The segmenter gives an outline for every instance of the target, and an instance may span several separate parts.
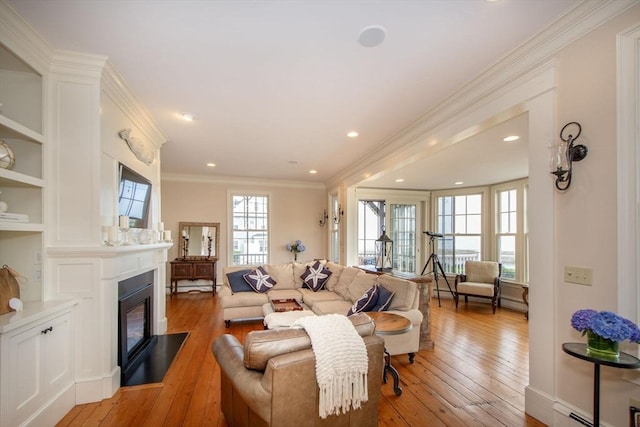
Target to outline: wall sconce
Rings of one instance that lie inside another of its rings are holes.
[[[336,215],[333,219],[335,224],[339,224],[344,213],[343,209],[342,209],[340,204],[339,204],[336,213]]]
[[[385,226],[382,229],[382,234],[376,241],[376,270],[381,271],[388,271],[392,270],[393,255],[393,242],[386,234]]]
[[[323,214],[320,220],[319,221],[319,225],[322,227],[326,225],[328,218],[327,210],[325,209],[324,208]]]
[[[563,127],[560,134],[561,143],[554,147],[551,162],[552,174],[556,175],[555,185],[558,190],[563,191],[567,190],[571,184],[572,174],[572,162],[582,160],[587,156],[588,148],[583,144],[574,145],[575,140],[578,138],[581,132],[581,125],[576,122],[570,122]],[[576,131],[575,135],[570,132],[573,127]]]

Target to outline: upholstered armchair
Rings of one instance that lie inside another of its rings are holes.
[[[318,426],[378,426],[378,404],[380,399],[383,368],[384,339],[373,334],[376,324],[365,314],[358,314],[350,317],[358,332],[363,337],[368,357],[368,401],[361,404],[360,408],[322,419],[319,415],[319,392],[315,371],[315,359],[309,336],[304,329],[284,329],[253,331],[247,334],[244,346],[233,336],[228,334],[219,336],[213,343],[212,350],[221,370],[221,408],[228,427],[252,427],[273,426],[277,427]]]
[[[455,306],[458,307],[459,297],[463,295],[467,304],[469,296],[491,299],[493,314],[495,314],[497,306],[500,306],[501,280],[501,263],[490,261],[466,261],[464,274],[457,275],[455,279]]]

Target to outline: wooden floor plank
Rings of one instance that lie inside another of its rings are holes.
[[[435,343],[435,349],[419,351],[412,365],[404,354],[391,359],[400,376],[403,395],[396,396],[391,382],[381,385],[382,397],[379,407],[379,426],[510,426],[543,427],[542,423],[524,414],[524,389],[528,382],[528,325],[522,313],[500,307],[494,316],[487,304],[461,302],[457,311],[451,300],[443,299],[439,308],[435,299],[432,305],[432,337]],[[233,322],[230,328],[225,327],[218,298],[208,293],[184,293],[167,297],[168,332],[190,332],[188,337],[161,384],[122,388],[110,399],[74,407],[59,423],[60,427],[92,426],[103,427],[130,425],[143,426],[203,426],[227,427],[220,409],[220,370],[211,352],[212,342],[221,334],[230,333],[242,342],[250,331],[263,329],[260,321]]]

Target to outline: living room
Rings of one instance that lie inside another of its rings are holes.
[[[521,51],[451,96],[437,108],[405,128],[404,132],[339,174],[319,183],[294,183],[253,178],[193,177],[161,172],[158,164],[137,168],[151,179],[158,192],[154,214],[174,236],[174,245],[163,249],[168,261],[179,256],[178,222],[183,221],[220,222],[221,226],[219,266],[229,265],[229,199],[234,192],[269,194],[271,204],[272,264],[292,261],[284,244],[298,238],[306,243],[305,259],[332,257],[328,228],[317,225],[325,208],[333,221],[335,200],[344,212],[340,224],[339,261],[346,265],[357,265],[356,233],[357,192],[370,185],[362,177],[388,174],[401,159],[410,159],[428,140],[450,141],[477,125],[524,114],[528,116],[529,168],[528,212],[530,236],[530,323],[530,383],[525,393],[527,412],[549,425],[571,425],[565,409],[589,416],[591,409],[592,370],[562,353],[561,343],[584,340],[568,324],[572,313],[581,308],[608,309],[638,321],[637,216],[632,215],[637,198],[637,134],[637,103],[625,83],[628,54],[623,51],[629,39],[636,44],[640,7],[637,1],[578,2],[574,10],[549,30],[554,35],[538,47],[535,39]],[[24,288],[24,297],[46,301],[73,296],[81,300],[75,313],[76,336],[85,341],[88,332],[79,332],[83,323],[97,330],[106,316],[96,319],[94,307],[88,302],[112,276],[99,277],[85,266],[80,274],[93,280],[96,288],[89,290],[74,281],[61,283],[53,271],[73,272],[76,264],[101,245],[109,203],[97,196],[102,184],[115,181],[117,159],[133,164],[141,164],[118,137],[90,133],[94,146],[82,147],[73,131],[73,123],[102,123],[97,111],[72,110],[74,117],[60,117],[53,106],[47,116],[67,121],[64,138],[76,139],[78,147],[51,144],[53,152],[47,154],[47,173],[53,176],[61,171],[76,169],[79,177],[62,175],[47,183],[47,203],[57,207],[46,210],[42,285]],[[73,395],[98,400],[113,394],[112,369],[117,366],[110,350],[101,350],[103,340],[79,343],[75,356]],[[582,123],[582,142],[589,146],[589,157],[575,166],[573,183],[567,192],[555,191],[549,168],[549,145],[556,143],[562,125],[574,121]],[[611,369],[603,372],[602,417],[609,425],[627,425],[629,402],[640,399],[640,389],[632,374]],[[69,84],[70,96],[95,97],[99,97],[104,62],[84,72],[73,71],[73,57],[56,54],[54,62],[44,48],[38,60],[55,75],[63,65],[76,82],[94,78],[90,92],[77,95]],[[593,269],[593,286],[577,286],[564,281],[564,266],[585,266]],[[3,26],[1,43],[15,51],[29,49]],[[135,125],[163,153],[163,134],[143,125]],[[2,231],[2,263],[15,264],[10,252],[11,231]],[[30,240],[26,243],[29,262],[17,262],[33,284]],[[95,154],[101,141],[108,145],[114,164]],[[63,204],[69,202],[93,212],[88,220]],[[20,2],[2,3],[4,17],[14,13],[9,6]],[[160,284],[168,281],[166,269],[157,273]],[[23,29],[34,44],[42,43],[38,37]],[[74,188],[77,194],[65,194],[64,187]],[[96,177],[94,170],[114,170]],[[118,109],[103,106],[105,115]],[[120,131],[120,118],[111,127]],[[631,346],[626,351],[637,355],[637,349]],[[98,393],[92,379],[102,384]],[[89,162],[77,162],[77,158],[89,158]],[[54,79],[64,84],[68,77]],[[311,215],[299,215],[302,208]],[[3,403],[8,390],[2,389]]]

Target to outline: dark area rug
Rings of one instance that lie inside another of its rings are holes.
[[[158,335],[157,340],[136,369],[126,382],[121,386],[130,386],[155,383],[161,382],[174,359],[187,337],[189,333],[181,333],[165,335]]]

